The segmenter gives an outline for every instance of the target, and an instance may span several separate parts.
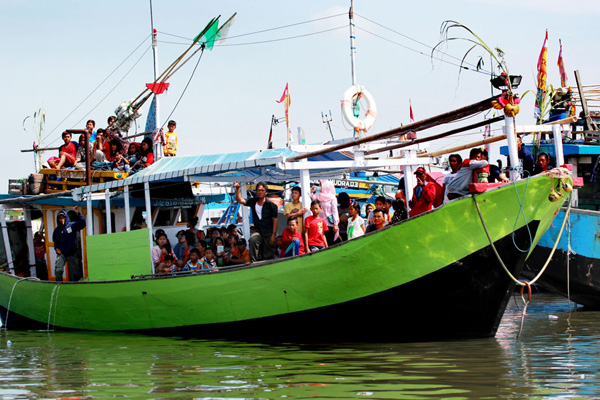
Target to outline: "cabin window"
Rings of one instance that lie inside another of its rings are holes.
[[[107,232],[108,232],[106,220],[106,213],[103,212],[102,215],[102,232],[106,233]],[[111,232],[116,232],[115,227],[116,226],[115,221],[115,214],[111,212]]]
[[[600,193],[598,190],[598,185],[590,181],[594,172],[594,167],[598,158],[594,157],[590,160],[586,160],[580,159],[577,165],[577,175],[583,178],[584,182],[584,186],[578,190],[578,198],[579,208],[600,211]],[[600,178],[600,171],[596,171],[595,175],[596,183]],[[592,161],[590,162],[581,162],[583,161]]]
[[[186,223],[196,216],[198,211],[198,206],[193,206],[189,207],[181,208],[181,212],[178,219],[177,223]]]
[[[131,220],[131,229],[138,229],[142,227],[147,227],[146,222],[144,217],[145,213],[145,207],[136,207]]]

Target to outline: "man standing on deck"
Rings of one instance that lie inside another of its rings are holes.
[[[275,246],[277,227],[277,216],[278,210],[276,205],[267,199],[267,185],[263,181],[256,184],[256,198],[243,199],[241,195],[240,184],[237,182],[233,184],[236,191],[236,201],[251,208],[255,232],[249,237],[249,254],[250,262],[255,262],[260,260],[259,255],[262,255],[262,260],[269,260],[274,258],[275,254]]]
[[[77,205],[73,209],[77,214],[77,221],[70,222],[67,212],[63,210],[59,211],[57,218],[57,225],[53,233],[54,250],[56,251],[55,274],[56,281],[63,281],[63,276],[65,263],[69,264],[69,279],[75,281],[79,280],[83,277],[82,270],[77,253],[78,246],[77,239],[77,232],[85,228],[86,224],[85,218],[78,210]]]

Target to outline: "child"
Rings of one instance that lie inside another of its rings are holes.
[[[159,274],[167,274],[176,272],[178,270],[174,263],[173,257],[169,254],[166,254],[163,260],[159,265],[156,271],[158,275]]]
[[[287,203],[284,208],[284,215],[288,218],[293,217],[297,218],[298,224],[298,230],[303,233],[303,215],[309,210],[306,208],[304,208],[300,200],[301,194],[301,189],[298,185],[294,187],[292,187],[291,192],[292,202]]]
[[[284,230],[282,235],[281,244],[280,258],[295,256],[300,255],[305,253],[304,248],[305,248],[303,240],[302,235],[298,229],[298,225],[296,217],[289,217],[288,222],[287,229]]]
[[[349,208],[349,215],[347,233],[348,240],[359,237],[364,235],[365,231],[365,227],[363,218],[359,215],[360,211],[360,206],[357,202],[353,202]]]
[[[325,220],[319,217],[321,210],[321,204],[319,200],[312,200],[310,209],[312,216],[307,217],[304,224],[304,240],[306,253],[323,249],[327,247],[327,241],[325,236],[325,232],[328,228]]]
[[[193,273],[199,272],[200,267],[201,269],[200,256],[200,251],[196,248],[191,248],[189,252],[189,261],[182,267],[181,271],[189,271]]]
[[[177,149],[178,145],[178,139],[177,135],[174,131],[176,127],[176,123],[173,119],[168,122],[168,132],[165,133],[165,137],[166,143],[163,149],[165,157],[172,157],[176,156]]]
[[[205,251],[205,255],[200,261],[201,267],[199,272],[204,273],[218,271],[214,254],[212,248],[207,246],[206,250]]]

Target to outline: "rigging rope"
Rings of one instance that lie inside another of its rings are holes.
[[[91,92],[60,122],[50,132],[44,136],[43,140],[47,139],[50,135],[56,131],[62,124],[94,93],[130,58],[146,41],[151,35],[147,35],[143,40],[115,69]]]
[[[178,106],[190,83],[201,60],[204,53],[204,45],[203,47],[197,62],[187,83],[182,92],[173,109],[169,115],[165,120],[166,121],[162,123],[161,130],[170,119],[173,114]]]

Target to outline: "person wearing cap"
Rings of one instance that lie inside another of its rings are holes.
[[[174,132],[176,127],[176,123],[173,119],[168,122],[168,130],[165,134],[166,143],[163,149],[165,157],[172,157],[176,156],[178,144],[178,138],[176,133]]]
[[[448,185],[447,196],[449,200],[452,200],[469,194],[469,185],[474,182],[473,176],[475,170],[482,168],[488,165],[488,161],[482,160],[482,151],[478,147],[470,151],[469,159],[464,160],[460,168],[456,173],[454,178]]]
[[[436,197],[436,189],[434,184],[427,180],[427,175],[426,171],[423,167],[419,167],[415,172],[417,183],[413,190],[413,194],[412,199],[408,202],[411,209],[409,213],[410,218],[416,216],[422,213],[433,209],[433,203]]]

